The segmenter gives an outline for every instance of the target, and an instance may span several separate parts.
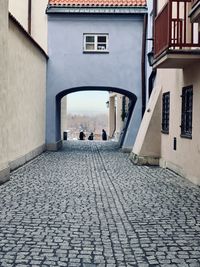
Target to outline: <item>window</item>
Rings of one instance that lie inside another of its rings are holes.
[[[84,51],[89,52],[108,52],[108,34],[84,34]]]
[[[187,86],[189,87],[184,87],[182,90],[182,112],[181,129],[181,136],[187,138],[192,138],[192,118],[193,100],[193,87],[191,86]]]
[[[168,134],[169,132],[169,123],[170,107],[170,92],[168,92],[163,94],[162,103],[162,132]]]

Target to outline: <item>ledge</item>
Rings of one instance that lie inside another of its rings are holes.
[[[10,179],[10,168],[8,167],[2,170],[0,170],[0,184],[2,184],[6,182]]]
[[[130,153],[132,150],[132,148],[124,147],[122,147],[121,150],[123,153]]]
[[[140,156],[134,153],[131,153],[129,159],[130,157],[130,159],[134,164],[139,165],[144,165],[155,166],[159,166],[159,157],[151,156]]]
[[[103,51],[99,50],[101,51],[83,51],[83,54],[109,54],[109,51]]]
[[[9,166],[11,171],[16,169],[33,159],[45,151],[45,145],[42,145],[40,146],[26,154],[25,155],[18,158],[10,162],[9,161]]]
[[[0,170],[0,185],[6,182],[10,179],[10,171],[12,171],[20,167],[31,160],[35,158],[45,151],[45,145],[42,145],[26,154],[25,155],[18,158],[10,162],[9,163],[9,167],[6,168],[2,170]]]
[[[183,138],[187,139],[192,140],[192,135],[182,134],[181,133],[180,137]]]
[[[55,143],[46,144],[46,150],[51,151],[57,151],[62,148],[63,145],[62,140],[60,140]]]
[[[194,64],[195,62],[199,62],[200,58],[200,48],[195,48],[197,49],[183,49],[185,50],[177,49],[168,49],[163,52],[154,59],[153,65],[153,69],[160,68],[169,68],[182,69],[186,67],[191,64]]]
[[[169,135],[169,131],[161,130],[161,133],[167,135]]]
[[[192,175],[190,172],[192,171],[187,168],[184,168],[184,166],[178,165],[177,165],[174,163],[163,158],[160,158],[160,167],[168,169],[181,176],[185,179],[189,180],[191,182],[196,185],[200,186],[200,177],[197,175]]]

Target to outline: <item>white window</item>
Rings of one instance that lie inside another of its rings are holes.
[[[108,52],[108,34],[84,34],[84,51],[89,52]]]

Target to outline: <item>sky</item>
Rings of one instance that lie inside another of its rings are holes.
[[[67,112],[72,114],[87,115],[91,115],[104,114],[108,112],[108,108],[106,107],[106,103],[109,99],[109,93],[105,91],[82,91],[80,92],[72,93],[67,95]]]

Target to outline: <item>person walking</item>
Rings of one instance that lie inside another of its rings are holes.
[[[102,131],[102,140],[106,141],[107,139],[107,135],[105,130],[103,128]]]

